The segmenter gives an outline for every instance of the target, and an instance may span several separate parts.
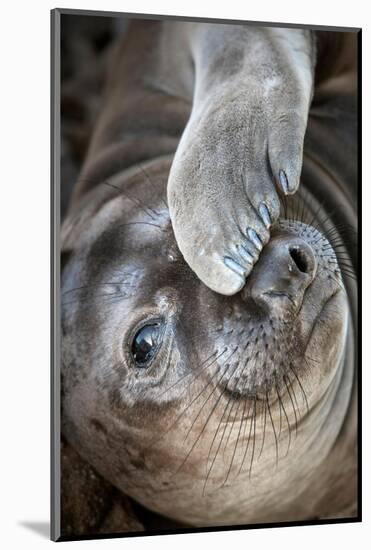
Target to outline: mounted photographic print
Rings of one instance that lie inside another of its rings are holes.
[[[357,265],[357,200],[360,188],[358,143],[360,30],[237,21],[227,21],[58,9],[52,12],[53,363],[52,368],[52,539],[61,540],[351,521],[361,521],[358,462]]]

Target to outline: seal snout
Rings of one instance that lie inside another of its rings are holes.
[[[316,275],[317,263],[313,249],[304,239],[290,235],[281,235],[273,238],[266,246],[245,289],[246,293],[259,305],[268,310],[270,314],[278,314],[288,310],[296,312],[301,307],[305,291]]]

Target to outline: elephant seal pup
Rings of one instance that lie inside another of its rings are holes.
[[[179,75],[166,65],[172,78],[167,81],[161,61],[164,46],[182,56],[182,48],[170,48],[167,26],[138,23],[126,38],[114,66],[116,76],[108,80],[107,104],[97,125],[68,218],[63,225],[62,242],[65,263],[62,280],[62,431],[70,443],[105,479],[149,509],[189,525],[210,526],[349,516],[356,514],[355,409],[353,289],[346,291],[334,249],[343,241],[333,218],[317,216],[323,198],[333,194],[353,222],[354,210],[344,195],[344,171],[330,169],[344,161],[328,153],[324,170],[322,149],[313,142],[316,156],[305,159],[301,195],[296,195],[297,209],[279,214],[278,195],[273,185],[264,191],[265,209],[247,208],[250,227],[259,224],[236,256],[225,256],[219,274],[211,250],[205,250],[205,274],[182,248],[176,217],[186,206],[191,217],[193,201],[187,205],[179,188],[181,160],[187,175],[188,149],[181,148],[191,131],[186,128],[174,158],[173,153],[191,108],[181,83],[192,75],[191,64],[183,64]],[[201,125],[195,134],[222,137],[213,150],[226,160],[224,148],[237,123],[232,100],[230,126],[220,130],[219,103],[213,106],[213,92],[209,105],[192,110],[191,120],[201,120],[203,111],[218,121],[214,128]],[[231,171],[252,173],[257,179],[258,166],[253,165],[261,128],[257,119],[254,133],[240,136],[252,165],[240,166],[240,158],[231,157]],[[198,250],[204,241],[195,240],[201,226],[225,229],[229,222],[207,209],[195,211],[196,233],[190,233],[188,246]],[[293,164],[300,161],[300,151],[286,153],[291,165],[285,170],[284,191],[291,193],[297,186]],[[208,181],[213,156],[207,146],[198,173]],[[140,65],[124,52],[134,42],[148,54]],[[213,86],[212,60],[206,66],[206,88],[195,80],[195,94]],[[197,53],[216,49],[213,40],[197,50],[197,32],[191,41]],[[245,66],[246,51],[226,55]],[[276,49],[269,50],[259,41],[259,50],[275,57]],[[320,117],[312,132],[326,132]],[[179,26],[179,41],[190,36]],[[308,109],[310,94],[304,91],[304,103]],[[217,88],[227,92],[227,86],[217,80]],[[300,90],[308,80],[299,74]],[[233,203],[243,198],[236,190]],[[237,218],[230,212],[232,226]],[[168,191],[170,213],[165,200]],[[227,149],[234,151],[233,139]]]

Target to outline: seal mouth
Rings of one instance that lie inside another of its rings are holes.
[[[297,305],[294,300],[287,292],[275,290],[276,291],[271,290],[270,291],[264,292],[263,295],[284,300],[288,300],[292,305],[295,309]]]

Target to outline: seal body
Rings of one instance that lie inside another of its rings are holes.
[[[342,245],[349,267],[354,261],[349,240],[342,235],[336,216],[328,216],[322,202],[341,207],[349,225],[356,225],[352,188],[355,184],[354,148],[339,156],[339,151],[354,139],[352,63],[340,63],[344,46],[339,41],[337,67],[317,73],[318,86],[307,128],[307,119],[315,82],[315,62],[322,59],[321,42],[307,32],[183,23],[137,22],[117,45],[107,83],[105,100],[63,229],[63,249],[67,259],[62,281],[63,333],[63,434],[85,459],[112,484],[148,508],[186,524],[204,526],[350,516],[356,513],[356,397],[354,347],[354,282],[343,275],[336,251]],[[307,130],[300,190],[281,210],[279,196],[293,194],[298,188],[304,135]],[[339,92],[339,79],[349,86]]]

